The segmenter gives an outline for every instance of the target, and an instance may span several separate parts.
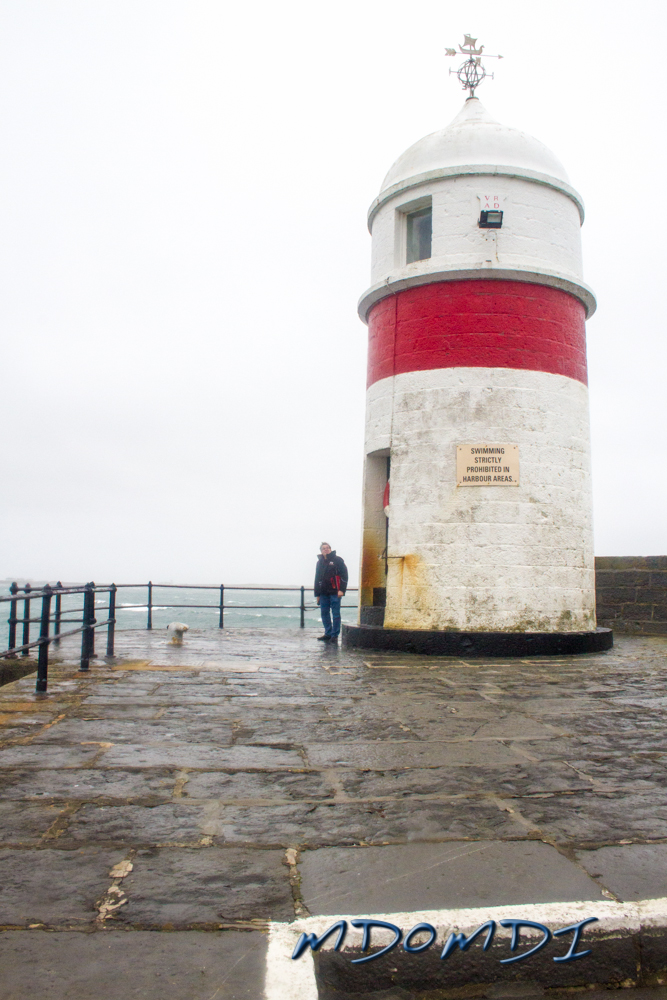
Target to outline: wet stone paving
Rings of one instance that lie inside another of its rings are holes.
[[[523,660],[471,660],[371,652],[318,643],[316,630],[254,629],[188,632],[181,648],[170,646],[165,630],[118,632],[114,661],[97,656],[88,675],[77,672],[76,647],[65,642],[50,667],[48,695],[35,696],[33,674],[0,689],[1,832],[0,859],[0,1000],[37,996],[224,1000],[235,997],[262,1000],[267,923],[323,914],[357,914],[575,900],[633,900],[667,896],[667,638],[617,636],[612,651],[585,656]],[[120,984],[118,971],[132,967],[132,981]]]

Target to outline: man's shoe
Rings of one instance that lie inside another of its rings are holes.
[[[339,636],[337,635],[333,635],[329,637],[329,641],[332,642],[337,643],[338,641]]]
[[[330,641],[331,637],[325,634],[319,637],[318,636],[318,641],[322,641],[326,642]]]

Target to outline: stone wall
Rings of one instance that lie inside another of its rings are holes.
[[[616,631],[647,635],[667,634],[667,556],[645,557],[599,557],[595,558],[596,581],[597,621],[599,626],[611,627]]]
[[[10,683],[36,671],[37,667],[37,663],[35,659],[18,657],[15,659],[4,658],[0,660],[0,686]]]

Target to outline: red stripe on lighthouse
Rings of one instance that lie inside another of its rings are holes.
[[[513,281],[483,279],[432,283],[415,287],[388,296],[371,308],[368,320],[369,336],[368,385],[395,374],[454,367],[483,367],[531,370],[563,375],[587,384],[584,304],[569,294],[549,286]]]

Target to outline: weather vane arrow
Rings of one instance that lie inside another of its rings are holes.
[[[445,54],[449,57],[454,57],[461,53],[468,57],[457,70],[449,70],[450,75],[455,72],[464,89],[471,91],[469,96],[474,97],[475,90],[485,78],[494,78],[494,73],[488,73],[482,63],[482,57],[484,46],[477,47],[477,39],[468,34],[464,34],[464,43],[458,46],[458,51],[454,48],[445,48]],[[492,58],[503,59],[501,55],[484,54],[484,58]]]

